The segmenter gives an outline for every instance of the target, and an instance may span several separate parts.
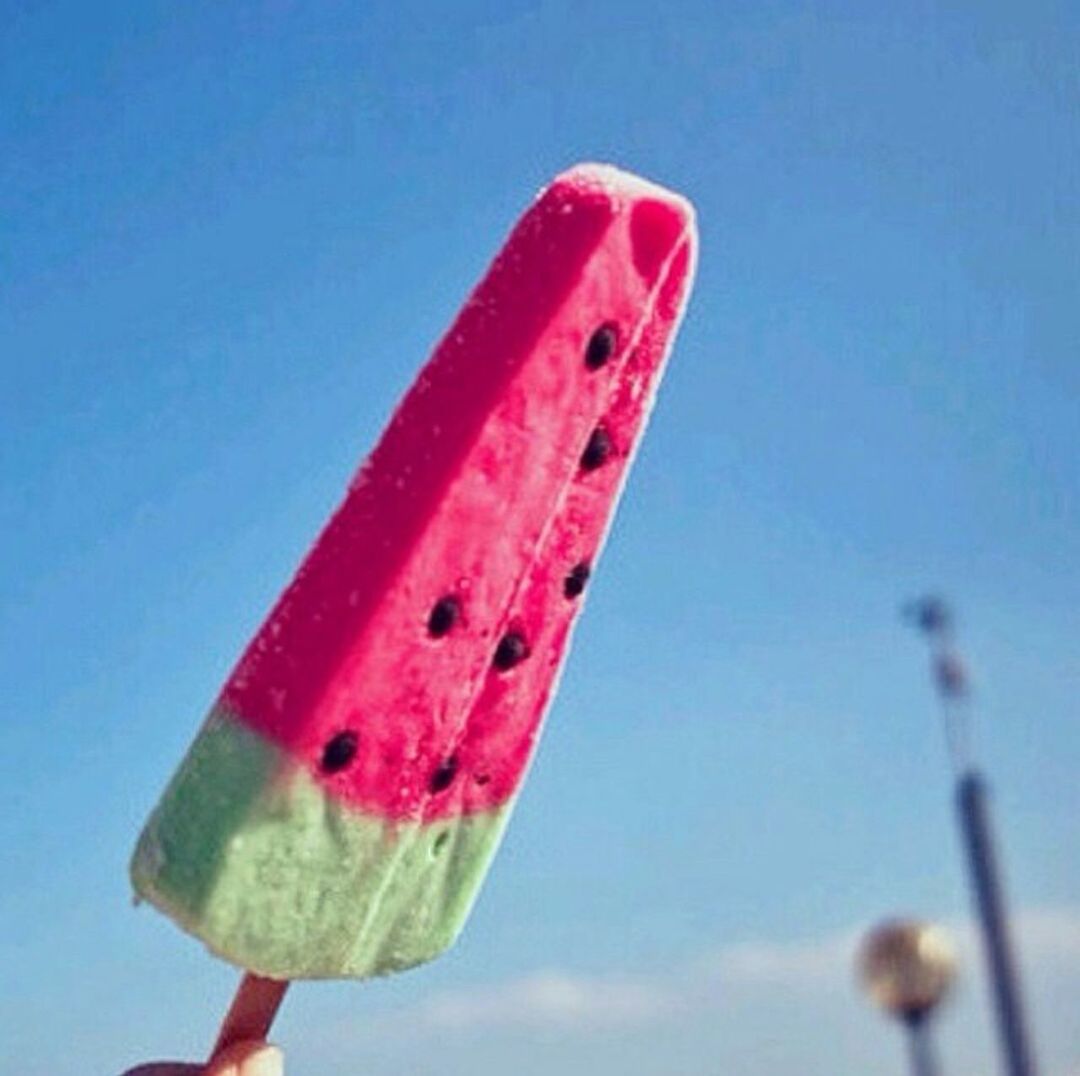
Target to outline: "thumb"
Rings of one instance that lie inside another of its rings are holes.
[[[283,1055],[278,1048],[259,1042],[244,1042],[235,1044],[213,1059],[206,1071],[205,1076],[284,1076]]]

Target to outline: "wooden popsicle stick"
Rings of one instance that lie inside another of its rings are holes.
[[[235,1043],[250,1040],[264,1040],[269,1032],[289,985],[288,981],[273,980],[248,972],[243,977],[223,1022],[210,1057],[210,1062]]]

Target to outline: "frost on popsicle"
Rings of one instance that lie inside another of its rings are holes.
[[[136,890],[232,962],[274,978],[380,975],[431,958],[451,943],[463,924],[517,797],[579,611],[686,298],[696,250],[692,211],[679,197],[610,168],[583,165],[559,177],[528,210],[400,406],[336,512],[238,664],[140,839],[132,869]]]

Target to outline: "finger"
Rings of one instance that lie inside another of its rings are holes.
[[[205,1076],[283,1076],[283,1057],[280,1051],[275,1047],[256,1042],[236,1043],[214,1059],[205,1071]]]

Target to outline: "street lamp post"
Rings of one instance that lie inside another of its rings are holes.
[[[942,929],[930,924],[912,920],[890,920],[878,926],[867,935],[858,956],[858,970],[862,985],[873,1002],[890,1016],[898,1020],[906,1030],[913,1076],[940,1076],[931,1033],[932,1017],[955,979],[956,965],[953,949]]]

